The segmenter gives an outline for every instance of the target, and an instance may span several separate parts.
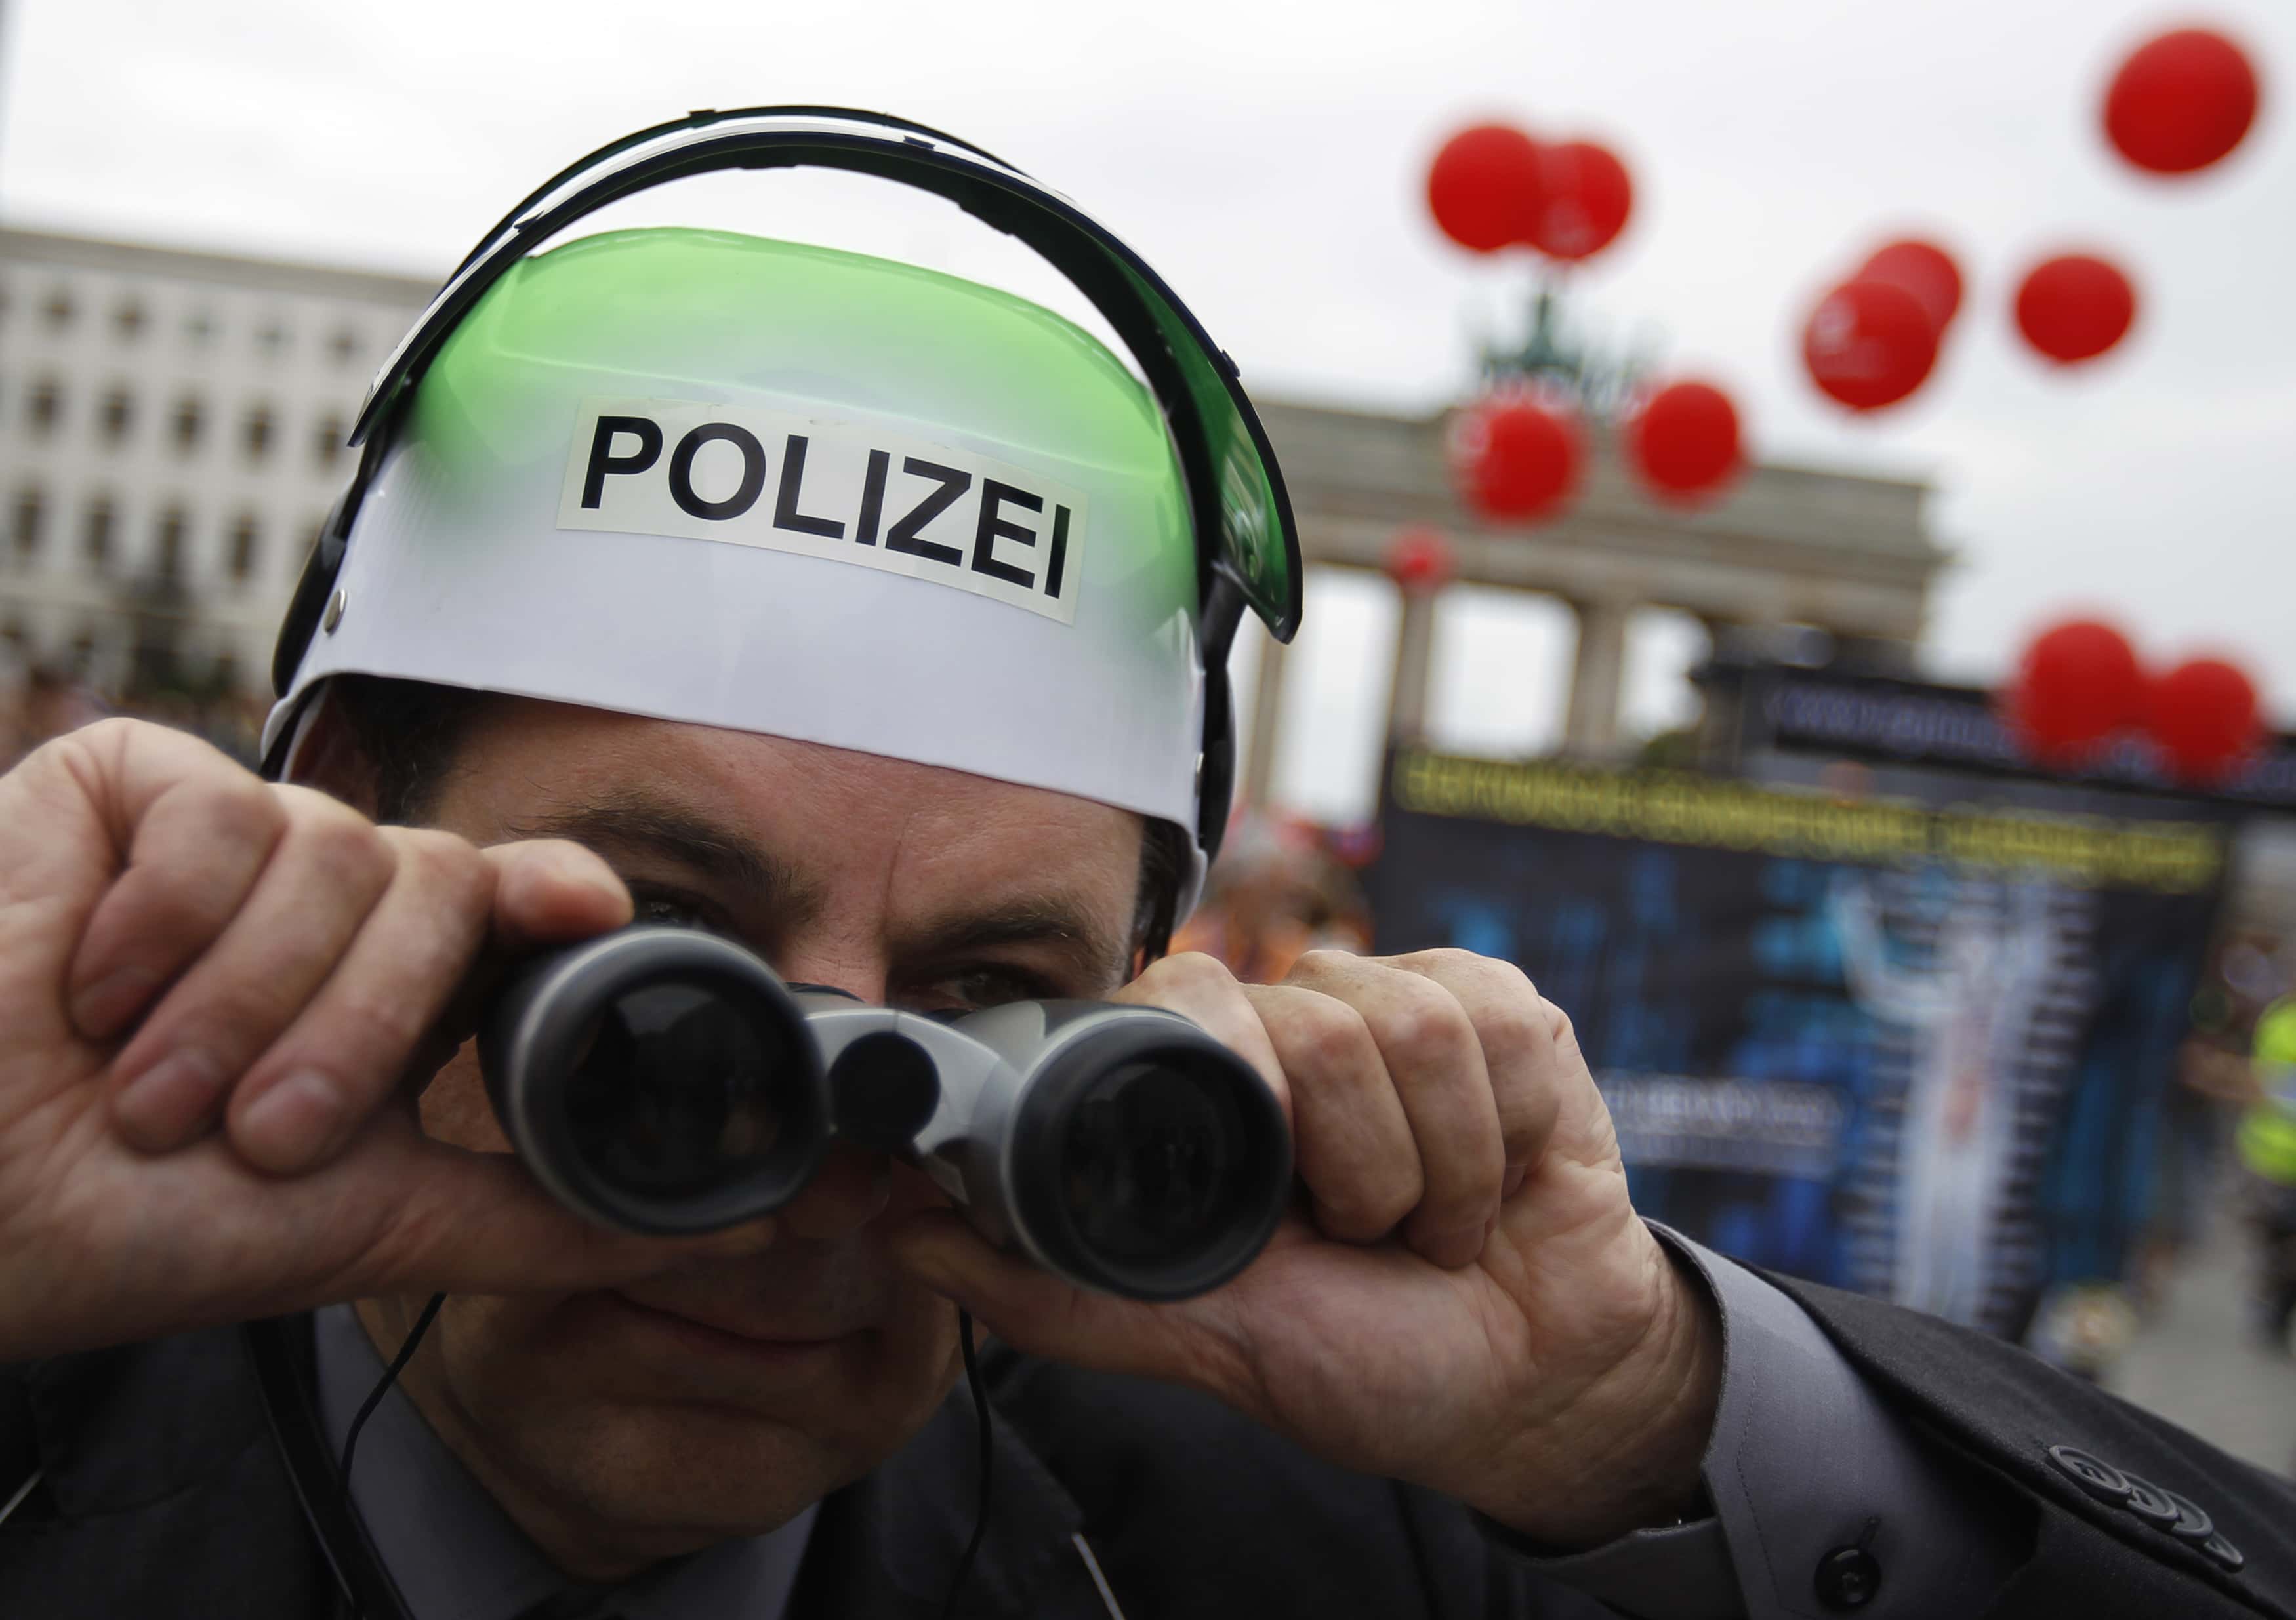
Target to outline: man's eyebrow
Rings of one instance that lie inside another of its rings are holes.
[[[615,793],[511,823],[508,830],[522,838],[563,838],[594,847],[652,855],[742,891],[746,902],[767,906],[785,920],[798,920],[819,909],[821,893],[792,867],[742,834],[690,809],[635,790]]]
[[[1130,954],[1125,940],[1097,921],[1091,908],[1066,896],[1051,892],[996,904],[981,910],[951,913],[925,924],[903,946],[901,954],[918,960],[947,959],[969,952],[1006,945],[1051,945],[1095,984],[1118,982],[1127,976]]]

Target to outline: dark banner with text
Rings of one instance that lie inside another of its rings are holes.
[[[2019,1338],[2052,1285],[2120,1278],[2146,1206],[2154,1115],[2172,1071],[2219,891],[2225,849],[2216,825],[1831,799],[1687,774],[1619,773],[1404,751],[1389,762],[1380,855],[1365,876],[1382,953],[1451,945],[1517,962],[1570,1018],[1616,1120],[1638,1208],[1734,1256]]]

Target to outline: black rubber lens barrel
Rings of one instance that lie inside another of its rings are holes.
[[[1250,1263],[1271,1236],[1289,1198],[1292,1165],[1289,1131],[1269,1088],[1244,1061],[1201,1033],[1159,1019],[1111,1021],[1056,1049],[1031,1080],[1015,1117],[1008,1173],[1014,1212],[1045,1257],[1087,1285],[1145,1300],[1190,1297],[1217,1287]]]
[[[480,1060],[499,1120],[529,1168],[562,1201],[600,1222],[636,1232],[706,1232],[768,1213],[802,1190],[819,1164],[830,1130],[829,1094],[817,1045],[787,989],[753,954],[718,937],[681,928],[635,927],[540,959],[498,995],[480,1029]]]

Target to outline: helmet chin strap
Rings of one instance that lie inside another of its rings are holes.
[[[263,761],[261,773],[267,781],[290,782],[307,780],[316,773],[320,758],[340,732],[340,724],[329,724],[322,732],[323,719],[332,723],[332,683],[322,682],[304,702],[291,724]]]

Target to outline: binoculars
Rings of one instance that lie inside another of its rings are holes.
[[[537,959],[496,996],[479,1030],[481,1065],[498,1119],[529,1169],[561,1203],[605,1225],[650,1234],[717,1231],[773,1212],[805,1189],[834,1139],[899,1156],[931,1175],[988,1239],[1085,1288],[1145,1300],[1184,1298],[1212,1289],[1250,1264],[1271,1235],[1291,1193],[1292,1145],[1279,1104],[1254,1069],[1185,1017],[1157,1010],[1080,1001],[1022,1002],[947,1018],[865,1005],[840,990],[784,984],[758,957],[723,937],[687,928],[636,925]]]

